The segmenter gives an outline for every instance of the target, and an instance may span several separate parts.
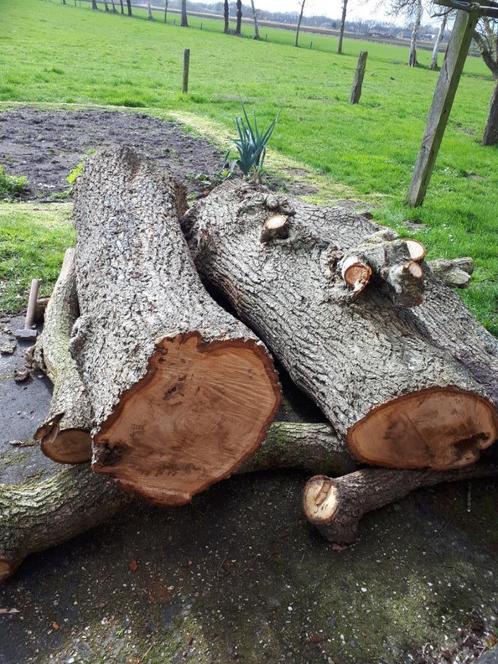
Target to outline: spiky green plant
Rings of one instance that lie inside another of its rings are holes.
[[[238,153],[238,158],[235,163],[241,170],[245,176],[253,175],[258,179],[260,178],[263,168],[267,145],[275,128],[278,118],[277,114],[264,131],[260,131],[257,121],[255,112],[251,121],[243,104],[242,105],[243,116],[236,117],[236,125],[238,132],[238,138],[234,140],[235,145]]]
[[[12,198],[21,194],[26,190],[28,183],[27,177],[21,176],[14,176],[6,174],[4,167],[0,165],[0,198]]]

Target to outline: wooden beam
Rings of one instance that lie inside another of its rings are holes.
[[[419,206],[423,203],[442,139],[444,134],[475,27],[479,17],[479,13],[475,11],[470,12],[459,10],[456,16],[454,27],[450,38],[444,62],[441,70],[428,117],[425,131],[421,146],[415,166],[410,187],[407,198],[407,203],[413,207]]]

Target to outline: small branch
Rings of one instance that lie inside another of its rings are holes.
[[[320,532],[329,541],[340,544],[351,544],[357,539],[360,520],[364,514],[401,499],[414,490],[442,483],[498,476],[498,465],[486,464],[479,464],[455,470],[439,472],[425,470],[421,471],[377,469],[363,469],[336,479],[332,479],[323,475],[313,477],[306,484],[303,497],[303,506],[306,517]]]

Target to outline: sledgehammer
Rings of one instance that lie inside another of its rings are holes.
[[[34,278],[31,283],[30,291],[29,295],[27,313],[26,313],[24,329],[16,331],[15,335],[17,339],[24,340],[33,339],[37,337],[37,329],[33,330],[36,310],[36,306],[40,284],[40,280]]]

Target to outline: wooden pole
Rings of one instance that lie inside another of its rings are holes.
[[[428,117],[425,132],[415,166],[410,187],[407,198],[407,204],[413,207],[419,206],[423,203],[442,139],[444,134],[475,27],[479,17],[478,12],[469,12],[458,10],[443,65],[441,70]]]
[[[190,50],[191,49],[184,49],[183,70],[183,77],[182,92],[186,94],[188,93],[189,77]]]
[[[366,66],[366,64],[368,53],[367,51],[361,51],[358,60],[354,78],[351,92],[350,101],[351,104],[355,104],[359,102],[361,97],[362,87]]]

